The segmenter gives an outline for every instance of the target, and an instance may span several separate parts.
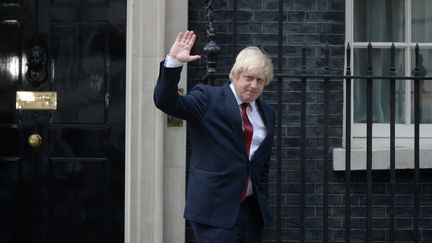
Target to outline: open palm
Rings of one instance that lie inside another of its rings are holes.
[[[175,59],[181,62],[185,63],[193,61],[200,59],[200,55],[190,55],[190,52],[195,42],[196,38],[196,34],[192,31],[187,31],[185,32],[180,32],[170,50],[170,51],[169,55]]]

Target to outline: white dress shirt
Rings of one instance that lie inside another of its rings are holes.
[[[175,59],[169,55],[167,55],[165,59],[164,66],[168,68],[172,68],[181,67],[184,63],[179,61]]]

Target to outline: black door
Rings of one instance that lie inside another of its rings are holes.
[[[124,188],[124,133],[125,111],[125,58],[126,0],[0,0],[0,243],[11,243],[69,243],[88,243],[123,242]],[[27,100],[18,97],[20,91],[27,91]]]

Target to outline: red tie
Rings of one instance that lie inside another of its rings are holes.
[[[241,112],[242,118],[244,125],[244,134],[246,143],[246,147],[248,158],[250,154],[250,149],[253,133],[253,127],[248,117],[246,112],[249,105],[249,103],[242,103],[241,105],[242,107]]]
[[[242,103],[241,106],[241,114],[244,126],[244,134],[245,138],[247,155],[250,160],[250,149],[253,133],[253,127],[248,117],[246,112],[249,105],[249,103]],[[246,198],[250,179],[250,175],[246,181],[242,195],[241,202],[243,202]]]

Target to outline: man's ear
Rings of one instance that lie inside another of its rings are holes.
[[[237,80],[239,77],[240,73],[239,72],[237,73],[230,73],[230,77],[229,75],[231,81]]]

